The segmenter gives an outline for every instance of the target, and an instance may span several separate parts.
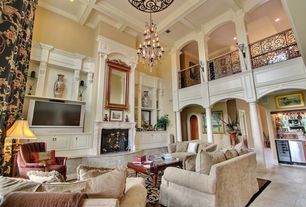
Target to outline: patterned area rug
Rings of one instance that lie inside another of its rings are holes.
[[[152,177],[150,176],[139,173],[138,176],[140,176],[144,178],[145,180],[145,186],[148,192],[147,197],[147,203],[146,207],[160,207],[159,200],[159,187],[161,182],[161,178],[162,174],[161,173],[158,177],[158,182],[157,187],[155,187],[153,186]],[[259,187],[259,191],[255,194],[254,195],[246,206],[247,207],[258,197],[271,182],[271,181],[259,178],[257,178],[258,183]],[[134,172],[129,175],[131,176],[135,176]]]

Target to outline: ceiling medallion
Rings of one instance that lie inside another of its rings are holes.
[[[165,9],[174,2],[172,1],[174,0],[128,0],[134,7],[141,11],[148,13],[155,13],[161,11]]]
[[[163,10],[167,8],[173,1],[174,0],[129,0],[129,1],[134,7],[143,12],[150,13],[150,16],[149,23],[146,23],[144,33],[143,32],[144,40],[142,45],[141,43],[137,49],[137,53],[139,57],[142,61],[143,63],[147,63],[150,69],[150,71],[152,71],[152,67],[161,59],[164,53],[164,49],[162,48],[160,44],[159,39],[157,32],[157,28],[156,24],[153,23],[152,17],[152,13],[158,12]]]

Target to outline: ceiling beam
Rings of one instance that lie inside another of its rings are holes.
[[[129,25],[129,27],[141,33],[144,27],[144,26],[143,22],[140,21],[123,12],[115,7],[114,7],[108,3],[104,2],[103,3],[99,3],[94,6],[94,9],[102,13],[111,17],[122,24]]]
[[[159,23],[158,28],[158,32],[163,32],[168,29],[176,23],[180,21],[184,18],[191,12],[206,2],[208,0],[186,0],[176,11],[169,15],[169,16]]]
[[[89,17],[93,10],[94,6],[96,2],[96,0],[92,0],[88,1],[83,0],[80,2],[84,2],[86,5],[86,6],[81,15],[80,14],[79,23],[82,25],[84,25],[87,21]]]
[[[241,10],[242,9],[241,5],[238,4],[236,0],[225,0],[226,3],[235,11]]]
[[[180,20],[180,24],[181,23],[185,26],[192,30],[199,30],[202,28],[197,28],[195,25],[185,18],[184,18]]]

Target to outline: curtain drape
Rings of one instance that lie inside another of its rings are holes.
[[[1,149],[0,163],[1,169],[0,174],[6,175],[10,175],[11,171],[11,146],[9,141],[5,141],[6,130],[17,120],[21,118],[25,92],[30,57],[32,38],[32,34],[35,12],[38,0],[0,0],[0,116],[0,151]]]

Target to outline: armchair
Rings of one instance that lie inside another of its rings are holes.
[[[18,168],[19,176],[24,178],[28,178],[27,173],[29,171],[34,171],[32,170],[39,171],[50,171],[54,170],[57,171],[63,175],[66,180],[66,157],[56,157],[56,165],[47,165],[44,163],[34,163],[33,158],[31,154],[33,152],[46,152],[46,147],[45,143],[41,142],[34,142],[36,143],[32,143],[22,144],[17,155],[17,164]]]

